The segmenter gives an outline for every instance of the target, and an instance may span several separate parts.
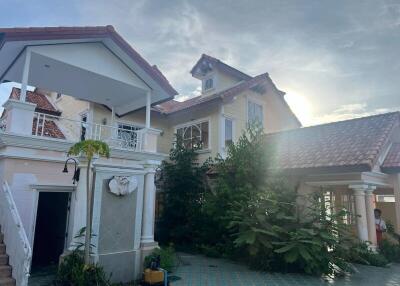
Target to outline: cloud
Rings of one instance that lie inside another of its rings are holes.
[[[9,7],[7,13],[14,17],[0,17],[0,26],[63,25],[114,25],[117,30],[133,47],[151,63],[157,65],[181,95],[179,99],[195,96],[200,82],[188,73],[202,53],[208,53],[249,74],[256,75],[267,71],[280,89],[299,94],[311,104],[310,113],[307,117],[313,120],[310,124],[348,116],[355,114],[372,113],[383,108],[391,110],[393,106],[399,106],[398,81],[400,62],[398,55],[400,48],[400,3],[394,0],[322,1],[255,0],[246,2],[227,0],[214,1],[176,0],[164,1],[128,0],[110,1],[106,0],[34,1],[16,5],[10,0],[2,0],[2,5]],[[364,111],[339,111],[344,107],[365,102]]]

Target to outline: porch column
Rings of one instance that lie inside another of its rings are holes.
[[[396,220],[395,229],[397,233],[400,233],[400,174],[393,174],[392,176],[393,182],[393,191],[395,198],[395,210]]]
[[[26,94],[29,75],[29,71],[31,58],[31,52],[28,47],[25,52],[25,59],[22,74],[21,91],[19,100],[13,99],[8,99],[3,105],[5,112],[6,117],[5,122],[5,129],[7,132],[19,134],[24,135],[32,135],[32,127],[34,115],[36,104],[26,102]]]
[[[373,244],[371,245],[376,246],[377,244],[376,229],[375,225],[374,206],[374,196],[373,191],[377,188],[374,186],[369,186],[369,187],[365,192],[366,213],[367,217],[368,233],[369,241]]]
[[[31,52],[29,48],[30,47],[26,48],[25,56],[25,60],[23,70],[22,76],[21,89],[20,100],[21,102],[25,102],[26,100],[26,96],[27,86],[28,82],[30,65],[31,57]]]
[[[157,244],[154,241],[155,205],[156,192],[155,183],[155,166],[151,166],[146,169],[144,189],[143,209],[142,224],[141,244],[143,248],[144,247],[148,246],[149,248]]]
[[[150,89],[146,94],[146,120],[145,125],[146,129],[149,129],[151,125],[150,119],[151,111],[151,100],[152,92]]]
[[[348,187],[354,190],[355,202],[356,218],[358,237],[361,241],[367,241],[369,240],[368,235],[367,214],[366,210],[365,197],[365,190],[369,187],[366,185],[352,185]]]

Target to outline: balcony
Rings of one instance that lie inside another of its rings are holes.
[[[66,118],[35,112],[34,114],[32,128],[32,135],[42,137],[51,138],[76,142],[88,139],[96,140],[100,140],[107,143],[110,147],[139,152],[143,150],[144,136],[147,129],[129,130],[113,126],[97,124],[74,120]]]

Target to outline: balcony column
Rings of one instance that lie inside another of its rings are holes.
[[[377,188],[374,186],[369,186],[369,187],[365,192],[366,213],[367,217],[368,233],[369,240],[374,248],[375,247],[377,246],[377,241],[376,230],[375,221],[374,208],[375,210],[374,203],[374,196],[373,191]]]
[[[142,248],[153,248],[157,245],[154,239],[155,208],[156,191],[155,184],[155,171],[156,165],[151,165],[146,168],[145,180],[144,185],[143,213],[142,218],[142,225],[141,244]]]
[[[146,129],[149,129],[151,127],[151,123],[150,119],[151,115],[151,100],[152,92],[150,89],[146,94],[146,118],[145,125]]]
[[[358,238],[362,241],[369,241],[368,232],[367,214],[366,207],[365,190],[368,189],[368,185],[350,185],[348,188],[353,189],[355,200],[356,221],[357,225]]]
[[[3,105],[5,112],[6,119],[5,122],[5,131],[8,132],[23,135],[32,135],[32,127],[34,115],[36,104],[26,102],[26,94],[29,74],[31,53],[28,47],[25,53],[25,60],[22,75],[21,91],[19,100],[13,99],[8,99]]]

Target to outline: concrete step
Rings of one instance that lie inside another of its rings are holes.
[[[6,248],[5,244],[0,243],[0,256],[2,254],[6,254]]]
[[[0,254],[0,265],[7,265],[9,261],[9,256],[6,254]]]
[[[5,278],[10,278],[12,273],[12,269],[11,266],[7,265],[2,265],[4,266],[0,266],[0,279]]]
[[[0,285],[3,286],[14,286],[16,285],[16,281],[12,278],[0,278]]]

